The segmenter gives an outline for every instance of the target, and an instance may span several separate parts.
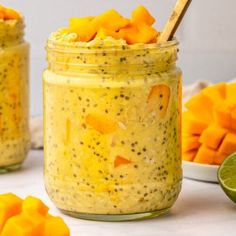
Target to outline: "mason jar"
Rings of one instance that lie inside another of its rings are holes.
[[[24,22],[22,18],[18,20],[0,20],[0,92],[0,167],[0,173],[18,169],[26,157],[29,149],[29,114],[29,93],[28,89],[29,85],[28,77],[29,67],[29,44],[24,41]]]
[[[91,45],[71,43],[49,39],[47,45],[48,69],[44,71],[43,77],[44,85],[44,133],[45,157],[44,170],[46,190],[51,199],[62,212],[75,217],[86,219],[108,221],[123,221],[155,217],[167,213],[178,197],[181,187],[182,176],[181,161],[181,71],[176,65],[178,43],[174,40],[162,45],[155,44],[145,45],[141,44],[133,45],[91,44]]]

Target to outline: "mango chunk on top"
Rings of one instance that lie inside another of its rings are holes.
[[[233,84],[228,84],[226,90],[226,99],[229,101],[235,101],[236,103],[236,83],[231,83]]]
[[[144,43],[146,44],[154,40],[160,34],[154,28],[142,22],[137,25],[133,24],[129,24],[127,27],[123,28],[119,31],[119,33],[121,36],[121,38],[125,39],[128,44]]]
[[[121,39],[121,34],[120,36],[119,32],[117,32],[104,28],[100,28],[96,36],[96,38],[99,38],[104,40],[106,38],[110,36],[111,37],[115,39]]]
[[[18,20],[22,18],[21,14],[15,10],[11,8],[4,7],[3,5],[0,5],[0,19],[5,20]]]
[[[182,127],[184,133],[191,135],[199,135],[206,129],[208,125],[205,121],[200,119],[197,117],[196,117],[189,112],[188,111],[183,113],[183,119],[184,121]]]
[[[156,20],[155,19],[143,5],[138,6],[132,13],[132,17],[131,20],[132,22],[137,24],[141,23],[145,23],[150,26],[154,24]]]
[[[71,18],[69,24],[69,31],[77,33],[78,41],[88,42],[89,41],[93,39],[96,34],[97,30],[97,28],[94,22],[93,21],[94,18],[92,17],[86,17],[82,18]]]
[[[103,13],[95,17],[73,18],[70,19],[69,28],[64,31],[67,32],[73,32],[77,34],[77,41],[88,42],[96,38],[104,39],[107,37],[111,37],[115,39],[124,39],[128,44],[145,43],[143,44],[152,43],[156,43],[159,32],[152,27],[155,20],[145,7],[141,5],[137,9],[133,11],[131,19],[128,19],[119,14],[116,10],[113,9]]]
[[[102,28],[101,27],[114,31],[117,31],[126,26],[129,24],[129,20],[120,15],[116,10],[112,9],[94,18],[94,22],[95,21],[98,28]]]

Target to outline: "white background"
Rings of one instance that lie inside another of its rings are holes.
[[[188,84],[199,79],[207,79],[215,82],[230,79],[236,75],[236,26],[235,22],[236,0],[193,0],[192,4],[178,33],[178,38],[181,43],[181,51],[179,57],[179,64],[184,72],[184,83]],[[26,38],[31,44],[31,115],[40,115],[42,112],[42,96],[41,83],[42,71],[46,66],[44,46],[48,35],[53,31],[62,26],[66,26],[70,16],[77,16],[96,15],[113,7],[126,16],[139,4],[143,4],[149,8],[152,13],[157,19],[157,28],[161,30],[175,3],[175,0],[1,0],[2,4],[13,7],[21,11],[25,16],[27,26],[26,31]]]

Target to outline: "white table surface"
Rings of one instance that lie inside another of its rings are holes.
[[[42,199],[50,208],[50,212],[55,215],[61,215],[71,229],[71,236],[147,236],[219,236],[236,236],[236,205],[228,199],[217,184],[203,183],[185,179],[183,182],[183,188],[180,196],[169,215],[162,217],[150,220],[135,222],[109,223],[88,221],[76,219],[62,215],[54,206],[48,197],[44,189],[43,178],[43,151],[31,151],[27,160],[20,171],[0,175],[0,193],[13,192],[22,197],[29,195],[33,195]]]

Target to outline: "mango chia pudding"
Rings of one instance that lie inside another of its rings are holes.
[[[144,7],[140,6],[134,11],[130,20],[123,17],[113,9],[97,17],[77,18],[71,19],[69,28],[61,29],[51,35],[47,44],[48,69],[44,73],[44,98],[45,156],[45,183],[48,194],[57,207],[65,213],[79,218],[112,221],[129,220],[153,217],[167,212],[175,202],[181,189],[182,172],[181,167],[181,140],[180,136],[181,110],[181,81],[182,73],[176,66],[178,43],[174,40],[161,45],[157,43],[159,34],[151,25],[156,21]]]
[[[0,173],[19,168],[21,164],[26,157],[29,147],[28,108],[28,70],[29,64],[28,60],[29,56],[29,45],[24,40],[24,21],[22,15],[13,9],[7,8],[0,5],[0,46],[1,50],[0,55],[0,131]]]

